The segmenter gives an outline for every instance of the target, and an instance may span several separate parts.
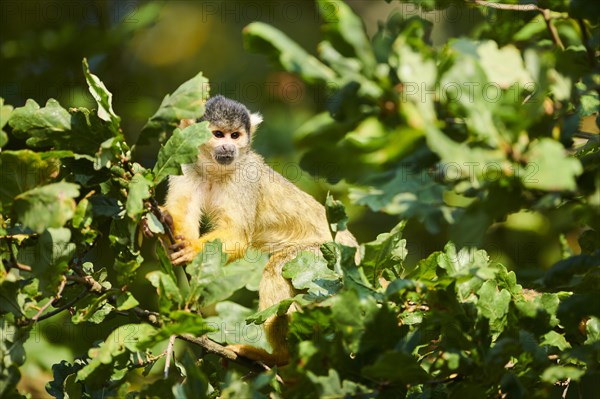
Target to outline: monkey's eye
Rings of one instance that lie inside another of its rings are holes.
[[[240,137],[240,133],[238,132],[235,132],[231,133],[231,138],[234,139],[238,139]]]
[[[213,135],[217,138],[222,138],[224,137],[224,133],[221,131],[216,130],[218,131],[213,131]]]

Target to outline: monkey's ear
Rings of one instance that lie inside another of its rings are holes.
[[[196,120],[194,119],[182,119],[178,125],[176,127],[182,130],[191,125],[196,123]]]
[[[262,115],[259,113],[253,113],[250,115],[251,133],[252,134],[254,134],[259,125],[262,123],[263,119]]]

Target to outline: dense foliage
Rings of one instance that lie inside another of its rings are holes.
[[[112,106],[112,94],[83,61],[84,76],[98,108],[66,108],[51,98],[43,107],[32,100],[17,108],[1,103],[0,147],[16,143],[20,149],[0,150],[0,332],[0,396],[16,398],[25,342],[38,339],[38,324],[67,315],[74,328],[64,332],[73,339],[91,324],[101,331],[103,340],[52,367],[54,376],[45,389],[54,397],[275,397],[298,398],[325,397],[439,398],[451,397],[590,398],[597,392],[600,369],[600,145],[597,116],[600,97],[598,4],[574,0],[539,1],[539,7],[510,4],[497,9],[485,1],[410,1],[425,10],[477,12],[479,21],[469,35],[437,48],[430,43],[431,23],[419,16],[390,15],[370,40],[361,21],[343,1],[318,1],[325,34],[316,58],[272,26],[254,22],[243,31],[248,49],[268,54],[286,70],[327,91],[330,111],[313,117],[296,134],[303,150],[302,167],[333,182],[345,179],[353,203],[398,217],[399,225],[362,246],[362,262],[355,266],[351,249],[324,242],[321,259],[303,252],[283,270],[300,294],[260,313],[255,311],[256,292],[267,255],[250,250],[244,259],[227,264],[218,242],[196,258],[184,271],[172,267],[161,245],[142,240],[139,227],[143,217],[155,233],[166,233],[156,199],[161,182],[197,157],[197,147],[210,137],[204,123],[176,130],[179,119],[201,117],[209,81],[199,74],[168,95],[143,129],[136,146],[128,144]],[[562,260],[525,278],[495,261],[480,247],[483,235],[496,223],[516,214],[558,218],[556,240],[563,243]],[[215,342],[266,345],[259,326],[270,314],[283,314],[294,301],[304,309],[292,316],[289,335],[293,359],[286,368],[267,370],[255,364],[227,361],[206,346],[182,342],[207,334]],[[422,223],[432,235],[447,231],[452,241],[414,264],[407,263],[407,241],[402,236],[406,223]],[[152,170],[135,162],[135,147],[157,140],[162,144]],[[347,218],[340,203],[329,197],[326,204],[333,232],[346,227]],[[136,296],[134,280],[142,273],[157,293],[152,299]]]

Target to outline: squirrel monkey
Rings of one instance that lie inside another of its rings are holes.
[[[219,95],[211,98],[205,103],[205,114],[198,121],[209,121],[208,126],[213,135],[207,143],[201,146],[197,163],[182,165],[183,175],[170,177],[165,207],[172,218],[175,235],[179,241],[170,247],[171,251],[170,258],[174,265],[182,265],[192,260],[208,242],[219,239],[230,261],[242,257],[249,246],[270,253],[259,287],[259,309],[263,310],[295,295],[294,289],[289,281],[282,277],[282,267],[302,250],[318,253],[320,244],[332,240],[324,207],[314,199],[272,169],[251,148],[252,137],[262,120],[261,114],[251,113],[243,104]],[[271,365],[282,365],[288,362],[288,352],[286,340],[288,316],[272,316],[264,325],[267,339],[273,349],[272,353],[247,345],[229,345],[230,349],[242,356]],[[358,248],[358,243],[348,230],[336,234],[336,242]],[[208,216],[214,229],[200,236],[200,222]],[[184,120],[181,125],[188,126],[196,121]]]

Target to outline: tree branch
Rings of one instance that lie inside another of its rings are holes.
[[[67,282],[66,278],[62,278],[59,288],[55,296],[43,306],[42,306],[36,314],[32,317],[32,321],[34,322],[39,320],[42,315],[42,313],[56,301],[61,298],[62,293],[65,287]]]
[[[175,344],[176,335],[171,335],[169,339],[168,346],[167,346],[165,363],[163,375],[163,378],[166,379],[168,378],[170,366],[171,357],[173,356],[174,342]]]
[[[51,317],[65,310],[70,308],[89,293],[89,291],[86,287],[78,296],[66,304],[52,311],[40,316],[36,319],[31,319],[31,322],[36,321],[41,321]]]
[[[552,40],[561,50],[565,50],[564,44],[562,42],[556,28],[552,23],[551,10],[542,8],[534,4],[507,4],[491,2],[484,0],[470,0],[468,1],[480,6],[502,10],[517,11],[525,12],[530,11],[535,11],[540,13],[544,19],[551,36]]]
[[[236,353],[217,343],[211,340],[206,336],[196,337],[190,334],[182,334],[177,337],[191,343],[198,345],[205,349],[207,352],[215,354],[227,360],[233,361],[250,369],[250,370],[263,372],[270,369],[266,365],[237,355]],[[85,286],[89,292],[99,295],[105,294],[111,290],[103,286],[91,276],[87,275],[73,275],[68,277],[69,280],[74,281]],[[128,310],[144,321],[159,328],[162,324],[159,314],[136,306]],[[109,296],[108,300],[111,304],[115,305],[115,297]]]
[[[253,371],[260,372],[269,370],[268,367],[260,362],[254,361],[241,356],[229,349],[213,341],[206,336],[196,337],[190,334],[182,334],[177,337],[183,340],[197,345],[202,347],[209,353],[216,354],[224,359],[232,361],[244,366]]]
[[[540,7],[534,4],[506,4],[500,3],[490,2],[486,0],[471,0],[469,1],[478,5],[502,10],[523,11],[541,11]]]
[[[67,279],[78,283],[85,286],[90,292],[96,295],[101,295],[109,292],[113,290],[104,287],[90,275],[73,275],[67,276]],[[162,324],[158,313],[149,311],[137,306],[128,310],[136,316],[154,326],[160,327]],[[107,301],[113,305],[116,305],[116,297],[109,295]],[[76,267],[73,268],[80,273],[84,273]]]

